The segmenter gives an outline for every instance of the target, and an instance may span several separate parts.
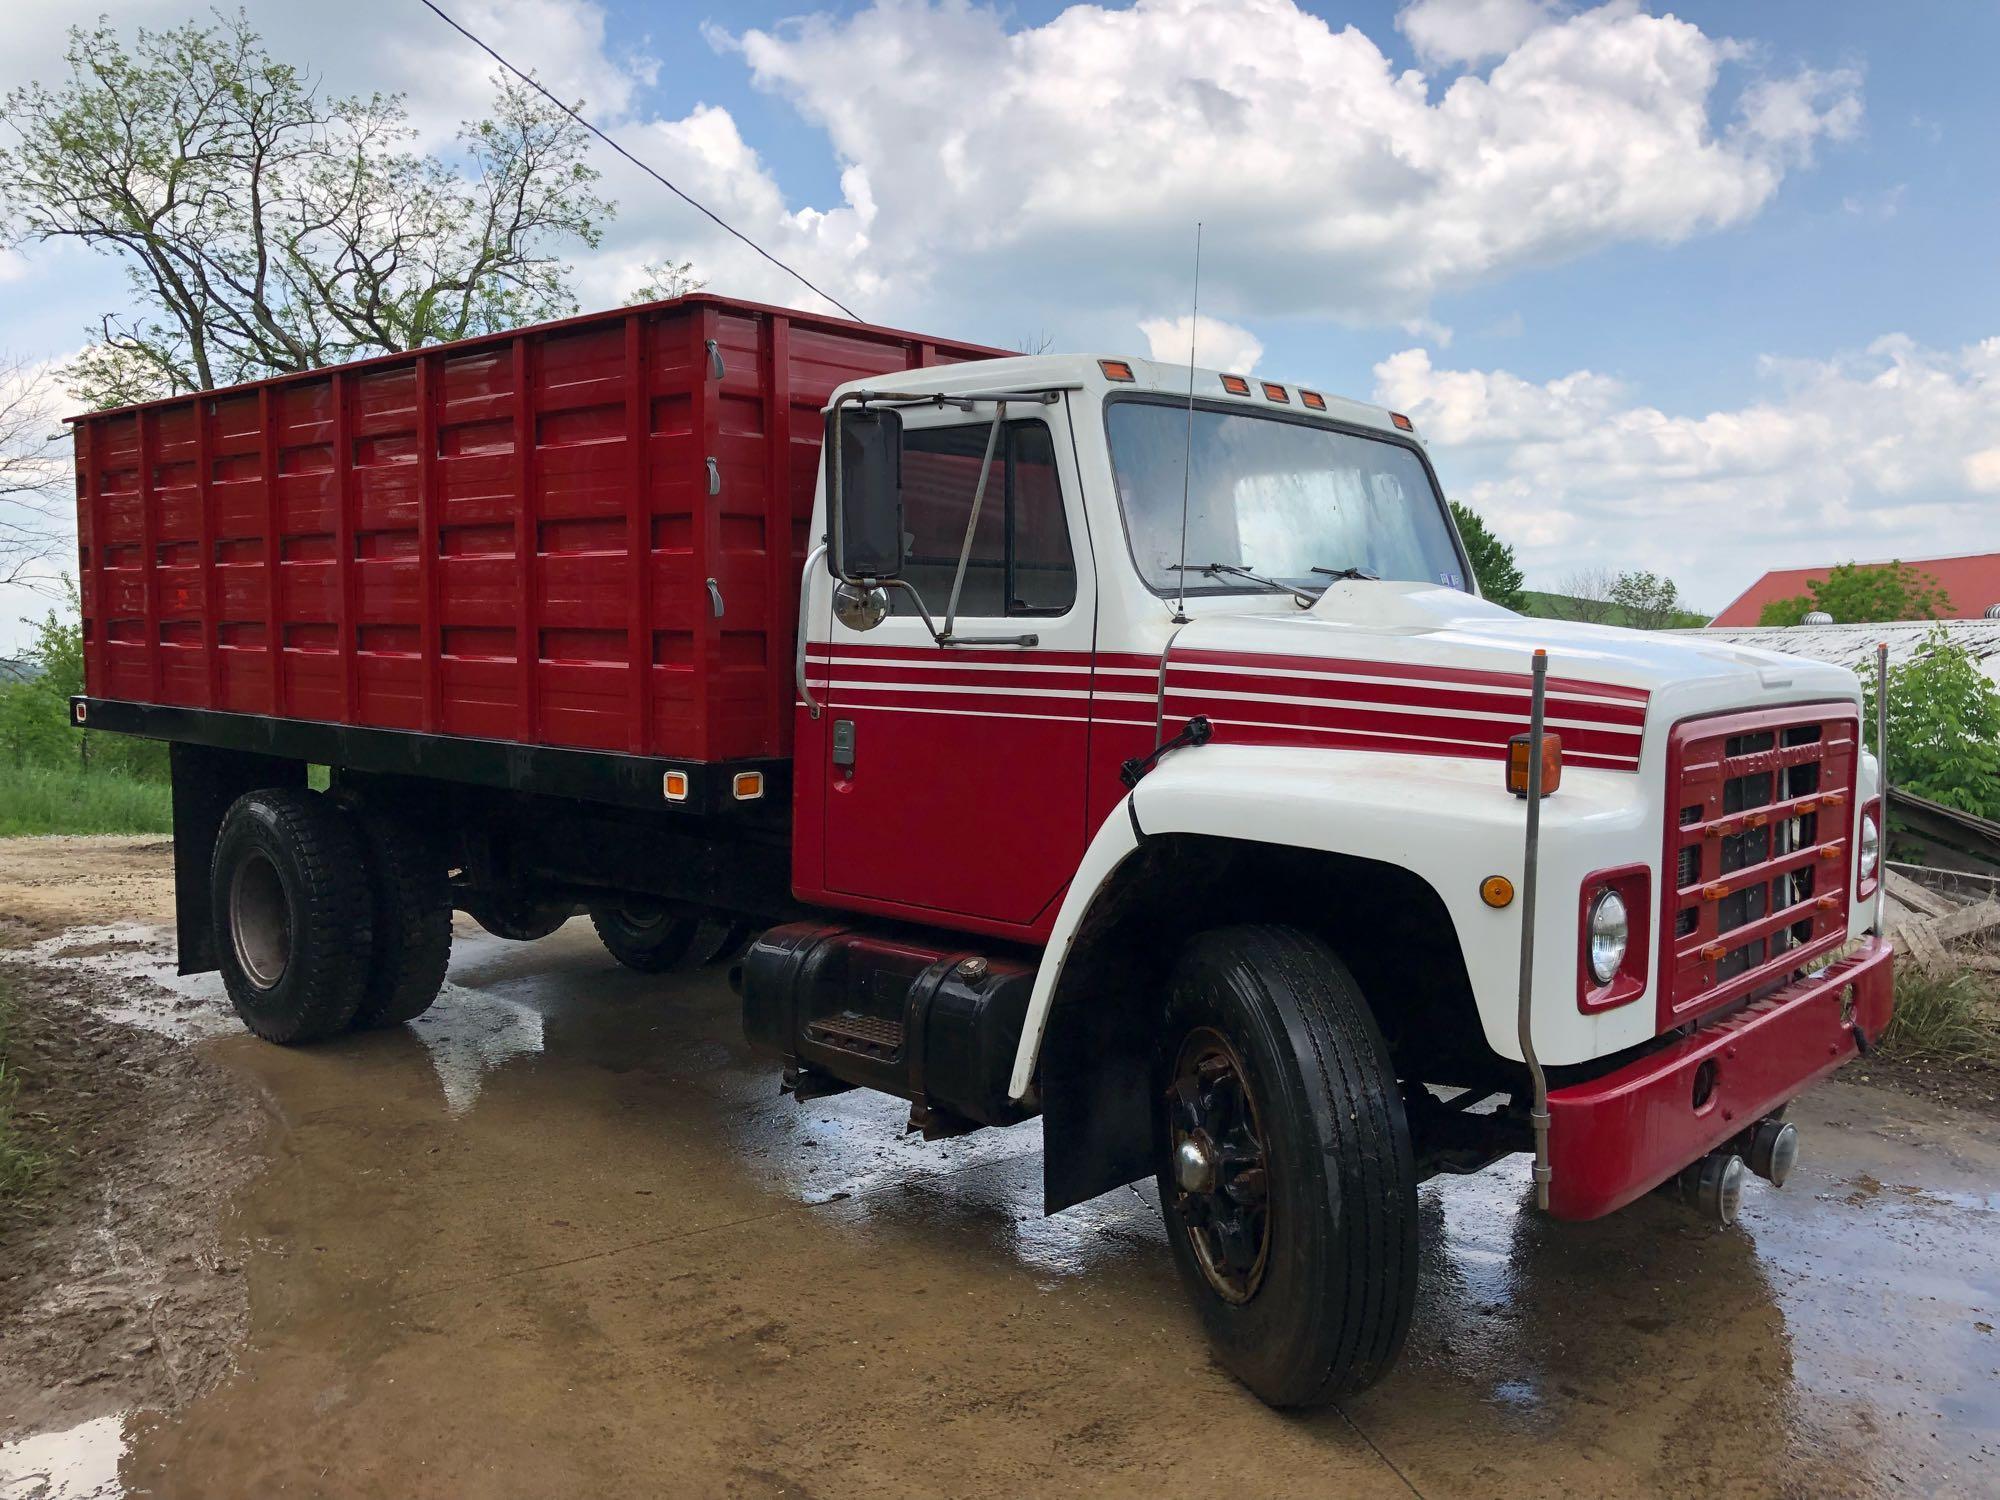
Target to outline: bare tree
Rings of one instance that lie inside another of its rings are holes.
[[[1605,623],[1613,614],[1612,594],[1617,580],[1609,570],[1602,567],[1592,567],[1572,572],[1564,578],[1552,603],[1559,617],[1590,623]]]
[[[57,514],[69,473],[62,437],[56,434],[54,378],[49,368],[0,355],[0,585],[20,585],[53,591],[58,577],[47,568],[51,558],[64,547],[68,535]]]
[[[1025,355],[1038,355],[1046,352],[1055,344],[1054,336],[1046,330],[1039,329],[1034,333],[1014,340],[1014,349]]]
[[[328,97],[311,76],[270,56],[241,13],[158,32],[140,30],[129,49],[109,27],[71,29],[67,80],[54,90],[35,83],[7,94],[0,115],[16,141],[0,150],[0,237],[18,244],[75,239],[123,260],[136,312],[106,314],[70,375],[78,397],[99,405],[197,389],[495,330],[575,310],[559,248],[572,240],[593,246],[613,208],[595,194],[583,129],[535,91],[500,82],[492,117],[465,125],[459,136],[461,170],[410,148],[414,136],[400,96]]]

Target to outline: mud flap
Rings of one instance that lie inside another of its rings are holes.
[[[306,768],[304,762],[176,742],[170,744],[178,974],[187,975],[217,969],[210,898],[210,872],[217,835],[223,815],[238,797],[257,788],[305,786]]]

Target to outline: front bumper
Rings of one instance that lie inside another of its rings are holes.
[[[1859,1054],[1856,1027],[1870,1044],[1881,1035],[1893,1011],[1891,948],[1885,939],[1870,937],[1856,953],[1683,1039],[1601,1077],[1549,1092],[1550,1213],[1559,1219],[1584,1220],[1599,1217],[1636,1199]],[[1695,1105],[1698,1081],[1706,1096]]]

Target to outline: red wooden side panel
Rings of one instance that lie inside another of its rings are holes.
[[[76,438],[87,691],[99,696],[475,737],[711,760],[781,756],[789,750],[797,581],[807,542],[824,404],[836,384],[860,376],[1000,352],[700,295],[78,420]]]

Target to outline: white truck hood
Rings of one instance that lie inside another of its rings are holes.
[[[1678,718],[1715,709],[1829,699],[1860,700],[1859,678],[1845,668],[1770,651],[1662,633],[1525,617],[1455,589],[1415,583],[1354,581],[1334,583],[1310,609],[1292,614],[1201,615],[1180,631],[1171,647],[1176,657],[1186,650],[1307,656],[1413,666],[1519,673],[1530,670],[1534,649],[1547,649],[1550,677],[1588,680],[1646,691],[1653,701],[1653,715]]]

